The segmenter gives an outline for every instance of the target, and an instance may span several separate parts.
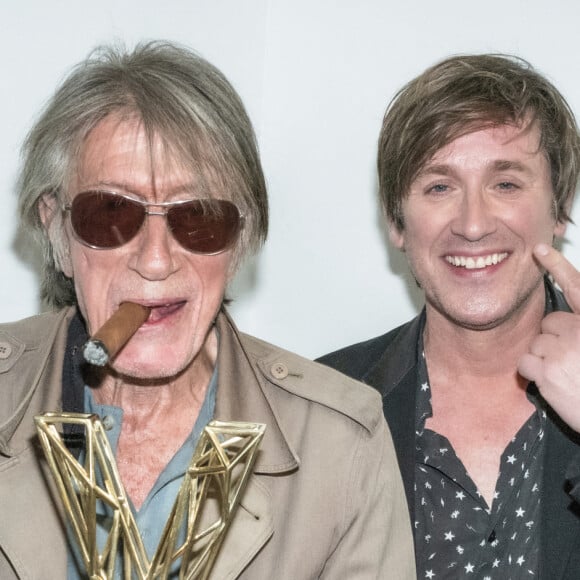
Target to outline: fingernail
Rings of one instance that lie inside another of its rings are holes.
[[[537,245],[535,249],[536,253],[542,256],[546,256],[549,252],[549,246],[545,244],[542,243]]]

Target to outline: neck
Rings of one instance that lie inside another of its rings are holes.
[[[428,304],[424,336],[425,352],[428,361],[434,363],[440,368],[452,369],[455,376],[490,378],[498,376],[514,375],[520,357],[527,351],[532,340],[539,333],[545,306],[543,287],[535,293],[520,311],[493,327],[479,330],[462,326],[444,316]]]

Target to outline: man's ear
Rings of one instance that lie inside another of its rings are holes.
[[[555,224],[553,234],[555,238],[563,238],[567,229],[568,221],[564,219],[558,219]],[[564,208],[566,215],[571,215],[572,208],[573,202],[573,198],[569,198],[566,203]],[[557,214],[561,215],[561,213],[556,210]],[[554,199],[554,205],[556,208],[556,202]]]
[[[404,229],[400,229],[394,222],[390,221],[388,223],[388,229],[389,239],[392,245],[396,248],[402,251],[405,251],[405,244]]]
[[[558,220],[555,225],[554,230],[554,237],[557,238],[563,238],[567,228],[567,222]]]
[[[57,214],[60,210],[56,195],[52,193],[44,193],[38,201],[38,208],[39,216],[51,245],[56,267],[62,271],[67,277],[72,278],[72,267],[70,258],[68,242],[64,229],[59,235],[63,237],[56,239],[53,226],[53,222]],[[61,225],[55,224],[56,227],[62,227],[62,221]]]
[[[45,193],[40,197],[38,204],[38,209],[40,218],[43,225],[48,234],[48,232],[56,211],[58,210],[58,203],[56,197],[53,193]]]

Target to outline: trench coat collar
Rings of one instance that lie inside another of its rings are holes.
[[[380,357],[361,378],[364,383],[372,385],[380,390],[383,400],[383,412],[388,423],[396,450],[405,490],[412,524],[414,520],[415,438],[409,434],[415,434],[415,416],[416,394],[418,376],[417,363],[419,338],[424,328],[426,315],[424,308],[421,314],[400,329],[396,339],[390,342]]]
[[[268,398],[267,391],[275,380],[268,371],[278,358],[274,351],[265,348],[261,353],[256,342],[252,353],[247,350],[246,341],[224,309],[218,316],[216,324],[219,335],[218,372],[218,385],[214,417],[222,422],[230,420],[262,423],[266,424],[266,432],[260,446],[260,451],[253,472],[275,474],[295,470],[299,464],[298,454],[291,447],[284,433],[277,415]]]
[[[251,474],[212,570],[211,578],[230,579],[237,578],[267,542],[274,532],[274,506],[267,486],[260,474],[282,474],[295,470],[299,464],[298,457],[291,448],[281,428],[275,412],[268,400],[266,392],[270,378],[265,371],[270,365],[268,357],[276,356],[267,348],[263,353],[247,352],[248,339],[244,340],[224,309],[218,316],[216,326],[219,334],[218,369],[218,386],[216,396],[215,419],[222,421],[232,420],[266,424],[266,430]]]
[[[30,329],[24,320],[20,337],[16,337],[6,330],[0,330],[0,340],[8,343],[11,348],[11,355],[1,363],[0,372],[7,372],[17,365],[18,373],[14,373],[12,400],[16,403],[14,408],[0,428],[0,453],[8,457],[17,455],[31,445],[29,429],[19,429],[20,425],[33,424],[34,416],[48,410],[59,410],[61,406],[61,389],[41,389],[38,385],[60,384],[68,325],[76,310],[71,307],[49,316],[54,316],[54,324],[42,325],[42,332],[38,333],[38,326],[33,323],[36,317],[30,318]],[[25,364],[27,356],[32,356],[33,364]]]

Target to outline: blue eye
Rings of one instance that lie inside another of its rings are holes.
[[[435,193],[435,194],[439,193],[443,193],[447,192],[449,188],[448,185],[442,184],[437,184],[433,185],[427,189],[426,193]]]
[[[519,189],[519,187],[515,184],[511,182],[506,181],[504,182],[500,182],[498,185],[499,188],[503,190],[508,190]]]

